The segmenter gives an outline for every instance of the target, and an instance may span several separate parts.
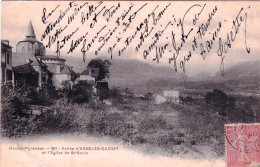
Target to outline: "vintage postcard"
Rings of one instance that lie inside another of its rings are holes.
[[[1,136],[0,167],[20,166],[25,167],[134,167],[260,167],[260,46],[260,2],[255,1],[88,1],[1,1]]]

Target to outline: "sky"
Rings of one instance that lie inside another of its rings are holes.
[[[155,65],[173,67],[173,63],[169,64],[169,58],[173,55],[174,51],[172,44],[172,33],[175,33],[177,46],[180,46],[181,28],[177,27],[174,18],[178,21],[179,19],[184,17],[186,11],[195,4],[198,7],[193,7],[186,15],[184,23],[184,30],[186,34],[192,27],[193,29],[189,38],[182,49],[178,58],[177,64],[186,57],[191,49],[192,41],[191,37],[196,36],[196,31],[201,24],[206,23],[210,12],[217,8],[204,38],[198,41],[205,45],[206,41],[212,39],[212,35],[221,21],[221,30],[218,35],[224,42],[228,34],[232,29],[232,22],[236,17],[242,8],[241,16],[247,16],[246,22],[242,22],[232,46],[225,54],[224,62],[226,68],[232,65],[246,61],[251,61],[260,60],[259,51],[260,33],[259,29],[260,17],[260,2],[255,1],[251,2],[236,1],[234,2],[170,2],[137,2],[133,3],[130,1],[120,2],[119,9],[112,15],[108,23],[106,19],[108,15],[103,12],[113,6],[117,7],[119,2],[105,2],[95,11],[98,12],[103,6],[107,7],[100,13],[105,17],[99,16],[94,28],[90,28],[91,20],[94,16],[94,14],[82,25],[81,23],[82,15],[86,14],[90,5],[98,6],[98,2],[88,2],[76,15],[72,23],[67,24],[68,17],[75,12],[74,8],[84,4],[84,1],[74,2],[78,6],[73,6],[61,22],[55,28],[62,28],[67,25],[66,29],[61,33],[56,41],[60,40],[67,35],[79,28],[77,32],[72,37],[61,50],[61,56],[73,56],[82,58],[81,50],[83,42],[71,53],[67,53],[71,45],[72,40],[75,41],[82,36],[87,33],[86,42],[89,43],[101,28],[106,26],[85,56],[92,58],[99,56],[106,56],[110,59],[110,53],[107,52],[109,47],[116,44],[113,54],[113,58],[130,59],[135,59]],[[61,11],[65,11],[69,5],[69,1],[38,1],[10,1],[1,3],[1,39],[8,39],[15,53],[17,43],[24,39],[29,21],[31,20],[36,34],[36,38],[46,46],[48,42],[48,36],[41,41],[41,36],[43,35],[48,23],[56,21]],[[189,61],[185,62],[185,70],[187,75],[194,75],[203,72],[215,73],[220,71],[221,58],[217,54],[219,43],[218,39],[213,44],[212,48],[205,60],[200,54],[200,47],[195,51]],[[140,50],[136,53],[135,47],[140,41],[140,32],[121,56],[117,56],[118,51],[125,46],[124,40],[135,32],[136,28],[158,4],[158,8],[155,11],[156,17],[168,4],[169,6],[161,17],[156,25],[152,25],[151,18],[149,28],[153,27],[154,29],[149,37],[144,41]],[[145,5],[136,16],[125,33],[119,33],[123,29],[121,25],[117,31],[100,51],[96,56],[94,51],[101,46],[100,37],[113,29],[117,17],[122,15],[132,4],[133,7],[128,16],[136,11],[143,5]],[[168,44],[162,57],[159,64],[154,60],[156,53],[156,49],[152,50],[145,60],[143,57],[143,50],[148,49],[153,40],[153,35],[167,25],[170,20],[174,25],[167,28],[156,44],[159,47]],[[58,7],[47,19],[47,24],[42,23],[43,9],[46,8],[46,14]],[[206,4],[195,25],[193,25],[193,21],[195,14],[199,12],[204,4]],[[56,47],[56,42],[47,50],[47,54],[55,55]],[[246,50],[246,46],[251,49],[249,55]],[[121,42],[117,42],[118,38],[121,38]],[[54,35],[55,30],[49,34]],[[245,33],[247,43],[245,46]],[[178,71],[183,71],[179,66]]]

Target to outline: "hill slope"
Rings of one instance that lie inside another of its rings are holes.
[[[228,81],[233,80],[251,82],[253,80],[257,80],[260,81],[260,61],[246,61],[248,62],[243,62],[230,67],[225,70],[224,76],[221,76],[220,73],[216,73],[216,75],[213,79],[217,81],[217,80],[222,81]],[[247,79],[251,79],[251,80],[251,81],[249,80]]]
[[[143,62],[136,60],[128,59],[130,60],[120,59],[109,59],[112,64],[110,71],[110,78],[108,79],[110,86],[119,86],[125,88],[138,88],[138,87],[143,89],[149,87],[161,87],[168,86],[172,84],[176,83],[182,80],[182,75],[175,72],[172,68],[154,65]],[[88,58],[85,64],[80,58],[64,57],[67,61],[67,64],[72,66],[75,71],[80,73],[87,67],[87,63],[91,60]]]

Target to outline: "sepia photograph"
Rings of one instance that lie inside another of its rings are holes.
[[[114,167],[150,166],[155,167],[184,167],[188,166],[209,167],[260,167],[260,30],[260,3],[255,1],[96,1],[1,1],[1,120],[0,167],[18,166],[31,167],[40,166],[44,167],[55,166],[69,167],[73,166]]]

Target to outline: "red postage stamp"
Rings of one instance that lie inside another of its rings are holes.
[[[226,166],[229,167],[250,167],[255,165],[253,164],[260,164],[260,124],[231,124],[225,126],[226,154]]]

